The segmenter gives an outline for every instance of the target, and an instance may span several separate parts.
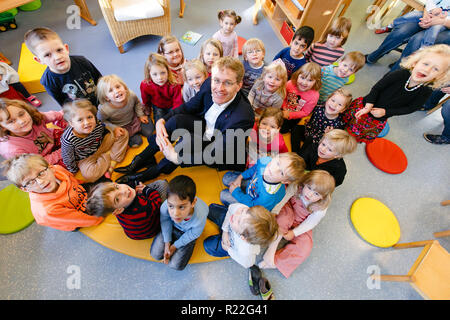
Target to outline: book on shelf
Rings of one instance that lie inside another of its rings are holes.
[[[195,32],[193,31],[187,31],[181,38],[182,41],[190,45],[195,45],[198,41],[203,35]]]

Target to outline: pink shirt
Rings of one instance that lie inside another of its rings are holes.
[[[317,104],[319,97],[319,92],[315,90],[311,89],[307,91],[300,91],[297,86],[293,84],[291,80],[286,83],[286,96],[282,106],[282,110],[286,110],[290,111],[289,119],[299,119],[308,116],[312,112],[314,108]]]
[[[55,144],[53,130],[46,127],[46,123],[51,123],[58,120],[63,121],[63,111],[51,111],[47,112],[41,112],[44,116],[43,122],[39,125],[35,124],[32,126],[32,130],[28,135],[19,137],[17,136],[5,136],[0,141],[0,153],[4,158],[8,159],[20,154],[25,153],[41,154],[50,164],[56,164],[62,159],[61,154],[61,150],[60,148],[55,151],[52,151]]]
[[[218,30],[213,36],[213,38],[218,40],[222,43],[223,51],[223,56],[230,56],[235,58],[239,58],[238,49],[238,37],[235,31],[234,31],[229,35],[224,35],[221,30]]]

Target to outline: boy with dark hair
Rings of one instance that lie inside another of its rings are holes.
[[[161,232],[154,239],[150,249],[150,255],[157,260],[161,260],[170,267],[177,270],[183,270],[186,266],[193,252],[196,240],[202,233],[205,225],[209,209],[206,203],[202,200],[196,197],[196,187],[195,183],[190,177],[183,175],[179,175],[172,179],[169,183],[167,191],[167,199],[162,205],[160,209]]]
[[[307,62],[305,58],[304,53],[309,47],[312,43],[314,38],[314,31],[311,27],[307,26],[303,26],[297,29],[291,41],[289,46],[283,49],[275,56],[273,60],[281,59],[284,64],[286,68],[289,80],[294,72]]]

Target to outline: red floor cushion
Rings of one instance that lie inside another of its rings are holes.
[[[371,143],[367,144],[365,149],[367,156],[369,160],[374,166],[383,171],[387,173],[394,174],[398,174],[403,172],[407,167],[407,158],[402,149],[392,142],[386,139],[382,138],[377,138]]]
[[[238,54],[241,55],[242,55],[242,50],[244,43],[248,40],[239,36],[238,37]]]

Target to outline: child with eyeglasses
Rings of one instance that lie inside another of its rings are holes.
[[[261,75],[263,71],[265,65],[264,61],[265,53],[265,48],[263,42],[259,39],[255,38],[251,38],[245,42],[242,49],[243,63],[245,71],[243,80],[242,93],[243,91],[246,97],[249,93],[255,82]]]
[[[3,162],[2,166],[4,170],[3,174],[21,190],[29,193],[31,210],[36,222],[41,225],[64,231],[75,231],[81,227],[86,227],[97,225],[104,219],[86,214],[87,192],[85,186],[80,183],[74,176],[74,175],[61,166],[57,165],[50,165],[41,155],[35,154],[21,154]]]

